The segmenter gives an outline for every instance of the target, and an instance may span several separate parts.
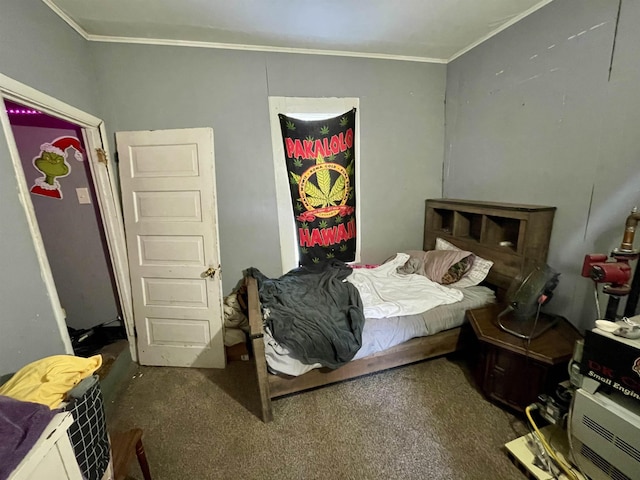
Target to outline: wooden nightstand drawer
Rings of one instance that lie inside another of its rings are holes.
[[[563,319],[553,328],[530,342],[520,339],[501,330],[497,325],[496,318],[501,309],[498,305],[468,311],[467,316],[476,338],[473,354],[474,376],[479,387],[487,398],[522,412],[526,406],[534,402],[540,393],[552,393],[557,384],[568,377],[567,366],[572,354],[575,341],[581,337],[575,328]]]
[[[487,397],[510,406],[522,411],[526,406],[533,402],[544,389],[547,370],[546,366],[530,361],[525,358],[500,349],[490,348],[490,352],[487,356],[486,365],[487,375],[482,384],[482,390]]]

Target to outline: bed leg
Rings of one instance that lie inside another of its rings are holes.
[[[271,401],[267,367],[266,363],[264,343],[264,339],[260,337],[252,340],[255,359],[256,369],[260,399],[262,420],[266,423],[273,421],[272,405],[272,401]]]
[[[246,280],[248,304],[248,312],[250,327],[250,335],[254,357],[260,398],[262,420],[266,423],[273,420],[272,404],[271,399],[264,343],[264,334],[257,283],[256,279],[248,276]]]

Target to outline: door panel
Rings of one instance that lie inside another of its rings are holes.
[[[184,345],[190,345],[203,347],[207,346],[206,339],[209,335],[209,326],[208,322],[204,320],[200,321],[179,319],[163,318],[151,318],[146,319],[150,344],[156,346],[175,346],[180,347]]]
[[[148,221],[185,222],[198,222],[202,221],[200,192],[196,191],[175,191],[171,192],[134,192],[135,217],[135,221],[142,224],[141,228],[144,228],[144,222]]]
[[[225,364],[222,324],[222,289],[219,268],[219,252],[212,129],[207,128],[178,130],[122,132],[116,134],[119,155],[124,217],[130,268],[133,302],[140,364],[155,365],[222,368]],[[211,267],[217,270],[213,276],[207,276],[204,272]]]
[[[178,145],[138,146],[131,149],[132,157],[132,176],[137,178],[146,177],[159,177],[167,174],[173,176],[183,176],[198,177],[198,152],[195,145],[190,144],[188,145]]]

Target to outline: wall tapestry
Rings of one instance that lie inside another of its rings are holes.
[[[63,195],[60,184],[56,178],[61,178],[67,176],[71,171],[71,166],[66,162],[67,156],[66,150],[72,147],[75,151],[74,157],[79,161],[83,161],[83,149],[78,138],[67,136],[57,138],[51,142],[41,145],[41,150],[39,155],[33,159],[33,166],[45,176],[35,179],[34,184],[31,188],[31,193],[58,199],[62,199]]]
[[[356,253],[356,224],[355,209],[356,205],[355,178],[355,122],[356,108],[337,117],[321,120],[302,120],[281,114],[279,116],[284,145],[287,172],[289,179],[293,213],[295,219],[300,266],[336,259],[346,262],[354,261]]]

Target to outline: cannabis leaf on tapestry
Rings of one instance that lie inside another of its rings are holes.
[[[336,259],[346,262],[355,260],[356,241],[355,192],[355,122],[356,108],[336,117],[322,120],[303,120],[282,114],[279,115],[285,150],[285,158],[291,192],[292,212],[296,225],[300,265],[316,264],[327,260]]]

